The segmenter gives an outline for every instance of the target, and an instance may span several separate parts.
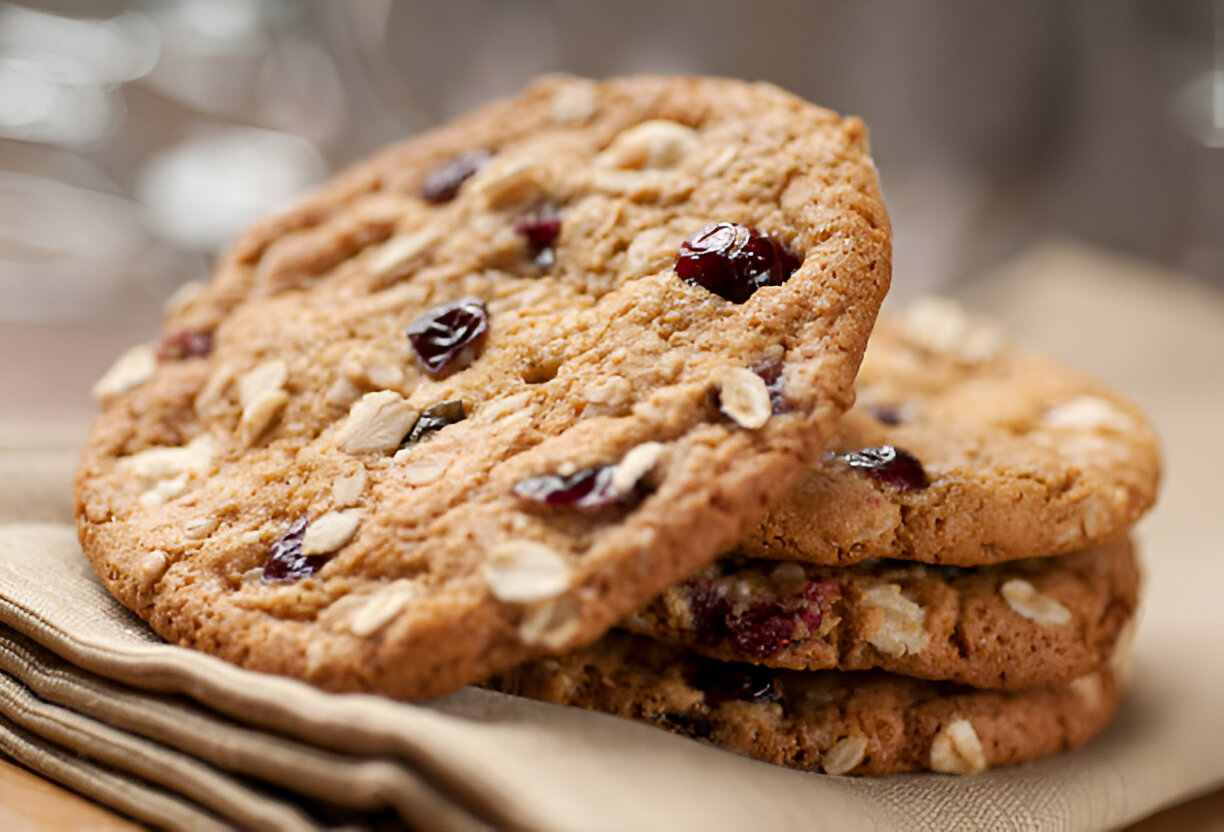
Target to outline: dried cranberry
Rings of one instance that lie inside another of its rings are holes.
[[[731,635],[738,646],[743,650],[760,658],[769,658],[791,643],[796,626],[795,613],[787,613],[780,606],[760,604],[751,606],[731,621]]]
[[[763,360],[752,366],[751,370],[765,382],[766,389],[770,397],[772,413],[777,415],[789,412],[791,407],[785,396],[784,390],[785,384],[783,373],[784,364],[780,359],[771,358]]]
[[[561,227],[561,220],[552,204],[545,205],[517,220],[514,226],[514,230],[525,237],[534,261],[540,268],[550,268],[555,262],[555,252],[553,247]]]
[[[272,545],[270,553],[263,568],[262,579],[263,583],[276,583],[294,581],[310,576],[329,560],[330,555],[304,556],[301,549],[308,522],[305,517],[299,517]]]
[[[422,187],[422,197],[432,203],[445,203],[454,199],[463,183],[478,172],[491,158],[491,154],[483,148],[464,152],[450,159],[431,171],[425,176]]]
[[[734,303],[744,303],[757,289],[767,286],[782,285],[800,265],[800,260],[779,242],[747,226],[738,223],[722,222],[703,229],[680,245],[675,267],[678,276],[688,283],[698,285]]]
[[[409,433],[403,441],[400,446],[408,445],[418,442],[425,438],[430,434],[450,425],[464,420],[466,416],[464,405],[461,400],[450,400],[431,406],[424,411],[414,424]]]
[[[866,407],[867,413],[880,422],[888,426],[895,426],[899,424],[903,421],[903,416],[900,408],[886,405],[874,405]]]
[[[156,354],[159,361],[169,361],[206,356],[211,352],[213,345],[213,337],[211,332],[195,332],[188,330],[175,330],[164,335],[157,344]]]
[[[549,209],[542,209],[519,219],[514,226],[514,230],[525,237],[528,243],[534,250],[538,250],[551,247],[555,242],[561,227],[561,218]]]
[[[741,649],[760,659],[769,658],[794,642],[797,625],[802,622],[811,636],[821,625],[827,604],[840,593],[835,581],[808,581],[799,596],[770,601],[760,601],[736,604],[719,591],[717,583],[712,582],[695,588],[689,602],[695,626],[702,640],[713,641],[729,638]]]
[[[602,465],[580,471],[568,476],[548,475],[530,477],[520,481],[513,487],[513,493],[519,498],[527,502],[554,508],[566,508],[584,511],[593,511],[631,502],[638,495],[637,488],[629,494],[622,494],[613,485],[615,465]]]
[[[810,634],[818,631],[823,621],[824,614],[831,605],[833,601],[840,597],[840,587],[836,581],[828,579],[808,581],[803,592],[805,604],[798,610],[797,617],[805,624]]]
[[[882,445],[835,456],[854,468],[864,470],[878,481],[902,491],[917,491],[925,488],[930,484],[920,461],[905,450],[889,445]]]
[[[730,701],[759,702],[776,702],[780,697],[774,685],[774,674],[770,669],[749,665],[741,665],[709,661],[699,661],[689,675],[689,681],[692,686],[703,692],[706,703],[714,707]]]
[[[467,366],[475,358],[485,339],[488,329],[488,316],[484,302],[476,298],[466,297],[431,309],[407,327],[406,334],[426,372],[436,378],[442,378]]]

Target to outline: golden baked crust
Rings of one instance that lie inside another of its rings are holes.
[[[159,362],[146,350],[129,355],[95,389],[105,403],[79,467],[76,496],[81,543],[110,590],[164,637],[256,669],[296,676],[333,690],[370,690],[413,700],[438,695],[534,656],[589,642],[649,597],[710,561],[791,484],[824,446],[838,416],[851,404],[853,378],[890,274],[890,235],[861,121],[837,117],[768,85],[688,78],[640,78],[599,82],[553,78],[359,164],[295,207],[244,234],[207,288],[169,313]],[[755,227],[803,259],[793,275],[738,304],[679,279],[673,267],[679,245],[704,227],[724,220]],[[484,304],[489,327],[444,374],[425,373],[404,332],[441,305],[466,298]],[[594,513],[532,505],[514,492],[526,479],[615,464],[622,501]],[[466,418],[417,441],[402,442],[421,416],[459,400]],[[556,240],[541,248],[519,224],[554,212],[561,221]],[[753,367],[765,361],[782,373],[771,395]],[[480,171],[465,180],[438,170],[457,159]]]
[[[749,556],[844,566],[874,556],[964,566],[1055,555],[1084,549],[1121,537],[1154,502],[1160,477],[1160,457],[1154,432],[1135,403],[1104,384],[1059,363],[1008,345],[996,324],[970,316],[948,301],[930,299],[893,314],[880,315],[856,381],[858,403],[841,421],[827,453],[740,543],[738,549]],[[884,444],[902,449],[917,459],[925,473],[927,484],[914,488],[850,463],[847,454]]]

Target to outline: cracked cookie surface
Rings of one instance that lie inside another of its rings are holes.
[[[1041,758],[1081,745],[1105,728],[1115,712],[1123,687],[1109,666],[1062,685],[1010,691],[979,690],[951,683],[921,680],[882,672],[794,671],[712,661],[640,636],[614,631],[594,644],[563,656],[537,660],[491,680],[489,687],[506,693],[630,718],[770,763],[835,774],[872,775],[927,770],[964,775]]]
[[[996,324],[967,314],[950,301],[930,299],[878,320],[857,380],[858,402],[842,420],[828,452],[737,546],[746,555],[842,566],[875,556],[966,566],[1053,555],[1085,549],[1121,536],[1153,504],[1161,472],[1156,436],[1135,404],[1104,384],[1056,362],[1010,346]]]
[[[1139,572],[1132,544],[1125,539],[1094,549],[1050,558],[1030,559],[983,567],[956,568],[877,559],[842,568],[731,557],[719,560],[686,581],[670,588],[622,622],[626,629],[718,659],[802,670],[879,668],[906,676],[958,682],[980,688],[1014,689],[1064,683],[1106,666],[1131,625],[1138,605]]]
[[[81,543],[109,589],[164,637],[260,670],[292,675],[334,690],[370,690],[413,700],[438,695],[526,659],[590,641],[646,599],[710,561],[795,480],[826,443],[837,418],[851,403],[853,377],[890,274],[890,236],[862,126],[766,85],[686,78],[641,78],[599,82],[552,78],[353,167],[290,210],[257,225],[237,242],[210,284],[169,312],[159,346],[131,350],[94,388],[104,405],[78,469],[76,496]]]

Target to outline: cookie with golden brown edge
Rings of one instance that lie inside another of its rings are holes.
[[[1153,504],[1161,472],[1156,436],[1135,404],[1104,384],[1056,362],[1009,346],[997,325],[969,315],[949,301],[923,300],[895,316],[880,316],[857,379],[858,402],[841,423],[828,452],[737,547],[746,555],[842,566],[875,556],[963,566],[1061,554],[1088,548],[1120,536]]]
[[[1109,666],[1062,685],[1010,691],[980,690],[952,683],[921,680],[879,671],[793,671],[713,661],[640,636],[614,630],[597,643],[565,655],[537,660],[491,680],[488,686],[506,693],[630,718],[767,762],[831,774],[874,775],[926,770],[965,775],[1045,757],[1081,745],[1105,728],[1115,712],[1123,689],[1116,671]]]
[[[980,688],[1014,689],[1065,683],[1105,666],[1134,616],[1138,602],[1139,572],[1131,543],[1125,539],[1090,550],[1048,558],[1020,560],[991,566],[958,568],[876,558],[847,567],[822,567],[794,562],[725,558],[666,591],[622,622],[626,629],[718,659],[802,670],[879,668],[907,676],[952,681]]]
[[[297,206],[245,234],[203,291],[175,305],[158,346],[128,353],[95,389],[104,402],[78,471],[79,538],[109,589],[164,637],[259,670],[288,674],[334,690],[369,690],[413,700],[438,695],[527,659],[594,640],[618,619],[723,551],[817,456],[852,397],[853,377],[890,274],[890,239],[863,126],[766,85],[690,78],[642,78],[596,82],[553,78],[360,164]]]

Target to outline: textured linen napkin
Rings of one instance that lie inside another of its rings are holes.
[[[1219,510],[1224,452],[1217,433],[1224,420],[1224,299],[1185,281],[1128,263],[1057,246],[1036,251],[973,292],[972,306],[1001,316],[1020,340],[1102,376],[1140,400],[1166,442],[1168,473],[1160,507],[1140,529],[1148,564],[1146,615],[1138,634],[1134,683],[1113,726],[1084,748],[1043,761],[963,779],[930,774],[854,780],[772,767],[627,721],[470,689],[418,706],[368,696],[327,694],[291,680],[242,670],[198,653],[165,644],[105,593],[80,551],[67,516],[73,448],[14,446],[11,432],[0,435],[0,519],[53,521],[0,524],[0,749],[36,771],[145,822],[177,828],[293,829],[384,825],[399,820],[424,829],[824,829],[837,830],[1104,829],[1116,827],[1224,784],[1224,663],[1219,645],[1224,637],[1224,552],[1208,525]]]

